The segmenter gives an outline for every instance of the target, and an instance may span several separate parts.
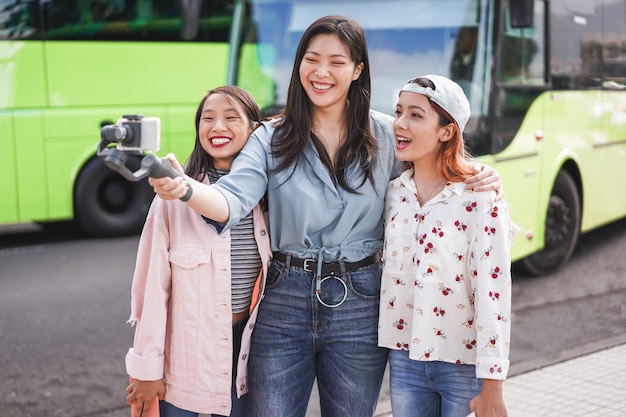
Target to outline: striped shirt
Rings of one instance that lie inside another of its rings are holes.
[[[248,310],[250,306],[254,285],[262,267],[262,263],[254,235],[253,215],[251,211],[248,215],[241,219],[239,223],[230,229],[231,239],[231,287],[232,313],[239,313]],[[227,174],[228,171],[217,169],[208,171],[208,176],[210,183],[215,183],[217,179]]]

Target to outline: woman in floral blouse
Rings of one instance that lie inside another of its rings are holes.
[[[426,75],[409,81],[400,92],[393,126],[396,139],[396,156],[408,167],[400,177],[391,181],[387,190],[384,217],[385,228],[384,257],[379,320],[379,345],[391,349],[389,358],[392,409],[394,417],[421,416],[464,417],[473,410],[478,417],[507,416],[501,386],[507,374],[509,362],[511,286],[510,259],[511,224],[507,208],[494,192],[465,191],[463,181],[472,174],[465,168],[467,159],[462,133],[470,115],[469,103],[460,86],[445,77]]]

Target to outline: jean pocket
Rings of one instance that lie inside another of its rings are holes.
[[[278,287],[282,281],[286,274],[286,268],[284,268],[284,264],[280,262],[274,261],[270,261],[268,269],[266,284],[265,289],[270,289]]]
[[[359,297],[365,299],[378,299],[380,295],[382,268],[382,264],[379,262],[374,265],[362,268],[349,274],[347,283],[352,292]]]

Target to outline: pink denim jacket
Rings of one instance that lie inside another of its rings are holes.
[[[126,370],[132,378],[149,381],[163,378],[166,386],[165,400],[179,408],[205,414],[229,415],[231,407],[232,329],[231,297],[230,232],[226,231],[221,236],[197,213],[181,201],[165,201],[156,197],[151,206],[139,243],[136,266],[132,285],[131,312],[129,323],[136,324],[134,345],[126,354]],[[237,375],[237,393],[239,397],[247,392],[247,363],[251,335],[265,284],[267,266],[271,252],[268,232],[261,207],[257,206],[253,211],[255,238],[264,265],[257,284],[257,300],[253,300],[249,321],[243,335]]]

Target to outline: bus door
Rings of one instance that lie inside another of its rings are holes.
[[[543,162],[548,141],[555,140],[546,133],[545,102],[548,98],[546,78],[546,47],[544,2],[538,0],[534,5],[534,12],[528,22],[520,22],[507,7],[510,2],[498,2],[503,8],[495,11],[499,16],[498,25],[492,28],[495,42],[495,61],[494,90],[492,96],[490,154],[494,160],[486,159],[501,175],[504,187],[507,200],[511,204],[513,218],[524,231],[514,245],[516,256],[522,256],[536,250],[537,240],[544,237],[539,233],[543,228],[549,190],[545,189]]]

